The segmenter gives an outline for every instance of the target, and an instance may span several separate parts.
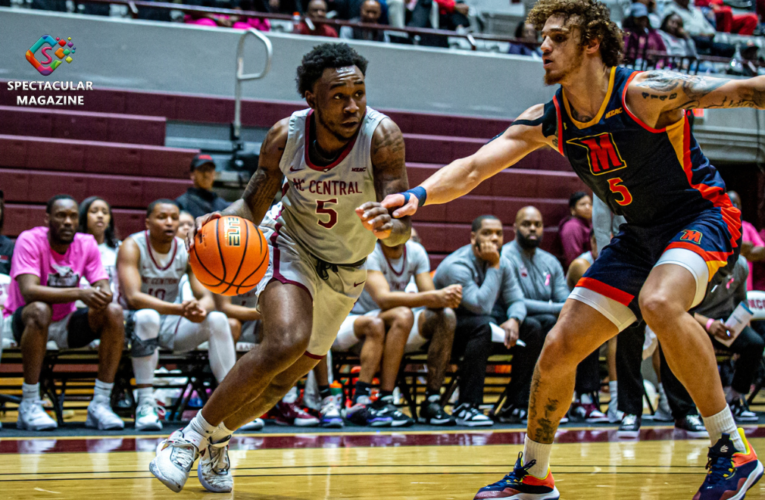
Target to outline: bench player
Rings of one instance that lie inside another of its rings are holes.
[[[125,310],[126,332],[131,340],[131,353],[138,396],[135,425],[137,430],[160,430],[162,425],[158,418],[152,383],[158,360],[158,348],[163,347],[178,352],[188,352],[209,340],[209,361],[216,380],[220,383],[236,362],[234,346],[226,314],[215,311],[211,295],[198,281],[190,270],[187,251],[183,240],[175,236],[178,227],[180,210],[173,200],[160,199],[151,203],[147,208],[146,230],[132,235],[123,242],[118,253],[118,269],[121,302]],[[180,289],[181,277],[187,275],[194,299],[176,302]]]
[[[703,328],[686,311],[701,302],[718,268],[735,264],[741,245],[740,211],[730,203],[723,180],[702,152],[690,129],[685,110],[699,108],[765,107],[765,77],[731,80],[684,75],[665,71],[638,72],[619,66],[623,52],[623,33],[610,19],[607,6],[594,0],[540,0],[529,13],[528,21],[543,32],[542,56],[546,85],[561,84],[551,102],[530,107],[503,134],[471,156],[446,166],[409,193],[395,195],[382,204],[390,208],[403,205],[394,215],[412,215],[419,204],[442,204],[468,193],[484,180],[510,166],[534,150],[548,145],[567,157],[576,173],[616,215],[623,215],[627,221],[576,286],[547,338],[533,377],[525,448],[514,469],[502,480],[480,490],[475,498],[557,499],[559,495],[548,467],[556,427],[571,401],[577,365],[595,349],[641,316],[657,335],[671,369],[688,390],[701,413],[712,442],[705,481],[694,498],[700,500],[740,499],[762,475],[764,469],[733,417],[725,399],[712,346]]]
[[[261,150],[259,167],[245,190],[243,198],[224,211],[224,215],[238,215],[260,225],[269,244],[270,258],[268,271],[259,285],[259,305],[264,324],[263,341],[243,356],[188,427],[174,433],[160,445],[150,467],[152,473],[173,491],[181,491],[200,450],[199,479],[207,490],[221,492],[232,490],[227,449],[231,432],[273,406],[328,352],[340,327],[362,290],[367,277],[363,264],[379,239],[386,245],[398,245],[410,238],[410,218],[394,220],[379,203],[386,195],[408,189],[403,136],[393,120],[366,106],[365,77],[367,61],[346,44],[321,44],[305,55],[297,72],[298,91],[310,107],[278,122],[268,133]],[[266,214],[279,188],[283,192],[282,202]],[[216,215],[198,218],[196,230]]]

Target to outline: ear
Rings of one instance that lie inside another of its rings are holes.
[[[44,217],[44,226],[49,226],[50,222],[50,214],[46,213]]]
[[[309,91],[306,91],[305,95],[305,99],[310,108],[314,109],[315,111],[316,107],[316,96],[313,92]]]
[[[470,240],[472,245],[475,245],[476,239],[476,233],[471,231],[470,236]]]
[[[589,55],[593,55],[599,51],[601,42],[601,39],[597,38],[592,38],[585,46],[585,52]]]
[[[146,218],[145,221],[145,229],[148,230],[149,230],[149,218]]]

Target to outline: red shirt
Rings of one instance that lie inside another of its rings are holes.
[[[301,22],[298,29],[298,33],[303,35],[320,36],[327,37],[338,38],[338,35],[335,29],[327,25],[323,24],[316,24],[316,30],[312,31],[309,29],[305,22]]]

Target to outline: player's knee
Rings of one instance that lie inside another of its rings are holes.
[[[136,335],[142,339],[158,338],[161,319],[159,312],[152,309],[144,309],[134,312],[135,330]]]
[[[46,330],[51,323],[52,311],[51,307],[47,303],[39,302],[33,302],[24,307],[22,318],[25,325],[27,327],[34,330]]]
[[[659,335],[661,329],[654,328],[654,325],[658,325],[674,316],[685,313],[684,309],[680,307],[673,301],[668,292],[661,290],[659,291],[653,291],[649,293],[641,293],[639,300],[639,306],[644,319],[649,326]]]
[[[261,347],[267,354],[266,358],[277,365],[290,364],[300,357],[307,350],[310,340],[310,331],[304,332],[292,329],[287,325],[272,325],[266,335]]]
[[[227,316],[223,313],[218,311],[213,311],[208,314],[205,320],[210,332],[211,337],[224,338],[222,337],[229,338],[231,337],[229,324]]]
[[[360,325],[359,334],[366,340],[364,341],[382,345],[385,335],[385,324],[383,320],[377,317],[369,318]]]
[[[124,338],[124,316],[122,307],[114,303],[110,303],[105,310],[106,327],[104,330],[104,335],[108,335],[115,338],[117,337]]]
[[[239,338],[241,337],[242,329],[242,325],[240,321],[236,319],[232,318],[228,318],[229,328],[230,329],[232,338],[234,342],[238,342]]]
[[[444,325],[446,330],[452,332],[456,329],[457,318],[455,313],[453,309],[449,308],[444,308],[439,312],[439,316]]]
[[[547,336],[537,364],[541,373],[558,372],[570,369],[576,369],[579,361],[585,357],[579,355],[576,343],[573,335],[562,328],[555,328]]]
[[[407,334],[412,327],[414,322],[414,315],[411,309],[407,307],[396,307],[390,311],[394,318],[393,320],[393,324],[406,331]]]

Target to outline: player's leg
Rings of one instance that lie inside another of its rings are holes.
[[[406,307],[397,307],[380,313],[379,318],[385,323],[387,331],[385,339],[382,361],[380,395],[379,399],[372,404],[372,409],[377,411],[380,416],[387,416],[392,419],[391,425],[395,427],[414,425],[414,420],[397,409],[393,403],[393,392],[395,388],[400,366],[404,353],[405,347],[414,323],[414,316],[411,309]]]
[[[726,394],[726,398],[733,412],[737,422],[754,422],[758,420],[757,415],[750,411],[746,399],[756,375],[765,349],[765,342],[755,330],[747,326],[742,331],[730,347],[731,351],[740,355],[735,364],[735,370],[732,382]]]
[[[413,342],[413,333],[420,337],[426,342],[430,342],[427,353],[426,397],[422,404],[419,414],[419,421],[433,425],[456,425],[456,420],[444,410],[440,403],[441,395],[441,390],[451,355],[456,325],[456,316],[453,310],[449,308],[435,310],[429,309],[415,310],[416,320],[409,342]]]
[[[353,402],[355,404],[359,397],[369,397],[371,394],[371,384],[375,375],[380,368],[385,344],[385,325],[382,319],[376,316],[366,316],[358,316],[353,322],[352,327],[352,332],[357,341],[363,341],[359,355],[360,361],[360,370],[354,393]]]
[[[125,311],[126,332],[131,342],[131,357],[136,384],[137,402],[135,421],[135,430],[162,430],[162,424],[159,419],[157,407],[152,385],[155,371],[158,365],[159,335],[162,318],[156,310],[150,309],[144,309],[135,311]],[[181,319],[178,317],[174,317],[176,322]]]
[[[174,336],[173,350],[177,353],[189,352],[205,342],[209,342],[208,356],[211,368],[216,380],[220,383],[231,370],[236,362],[236,354],[228,320],[225,314],[217,311],[209,312],[202,323],[194,323],[182,317]]]
[[[242,334],[242,323],[238,320],[234,318],[228,318],[229,326],[234,344],[238,342]]]

